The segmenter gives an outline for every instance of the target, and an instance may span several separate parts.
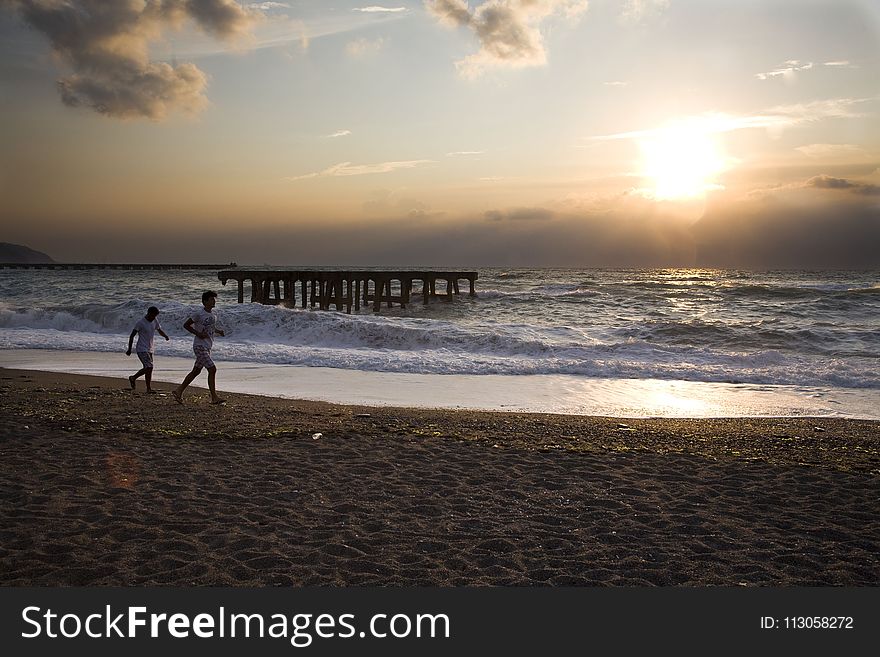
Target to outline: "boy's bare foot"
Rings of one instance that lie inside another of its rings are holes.
[[[183,404],[183,401],[181,393],[178,390],[174,389],[176,390],[172,391],[172,395],[177,403],[179,404]]]
[[[147,389],[147,394],[156,394],[156,391],[151,389]]]
[[[128,377],[130,384],[131,390],[135,390],[136,385],[134,376],[130,376]]]
[[[211,403],[215,405],[221,405],[226,403],[226,399],[217,398],[211,401]]]

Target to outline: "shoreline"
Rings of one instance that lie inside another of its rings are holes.
[[[183,406],[172,402],[168,384],[156,383],[157,396],[128,390],[127,382],[86,376],[0,369],[4,406],[0,430],[0,501],[6,521],[0,551],[0,584],[8,586],[169,585],[284,586],[329,585],[459,586],[463,585],[596,586],[859,586],[880,584],[880,422],[832,418],[620,419],[561,415],[353,406],[232,394],[224,407],[211,406],[206,391],[194,389]]]
[[[595,378],[571,375],[441,375],[353,370],[218,360],[218,390],[286,399],[300,399],[369,406],[539,413],[586,416],[610,416],[622,418],[829,417],[880,420],[880,410],[876,402],[878,391],[869,389],[698,382],[678,380]],[[122,381],[139,367],[135,356],[127,357],[122,352],[88,352],[29,349],[0,349],[0,367],[115,377]],[[178,384],[192,367],[191,358],[158,356],[153,380]],[[193,382],[193,386],[204,387],[207,381],[204,373]]]

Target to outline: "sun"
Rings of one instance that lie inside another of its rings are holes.
[[[704,196],[706,192],[720,187],[716,178],[727,166],[727,160],[714,132],[703,122],[697,119],[688,119],[673,123],[654,131],[640,143],[642,154],[642,176],[653,183],[653,189],[649,191],[655,199],[662,200],[689,199]]]

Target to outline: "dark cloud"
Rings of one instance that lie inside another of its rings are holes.
[[[831,199],[812,200],[808,203],[789,194],[784,197],[766,197],[758,201],[744,202],[730,206],[710,209],[692,230],[696,246],[696,266],[749,268],[868,268],[880,266],[880,207],[854,198],[850,201],[842,202]]]
[[[515,208],[508,210],[492,210],[484,212],[484,218],[488,221],[545,221],[551,219],[555,216],[554,212],[550,210],[542,208]]]
[[[855,184],[845,179],[835,178],[824,175],[819,175],[808,180],[805,184],[805,186],[834,189],[849,189],[855,187]]]
[[[822,189],[847,190],[857,194],[868,195],[880,195],[880,186],[872,184],[868,184],[841,178],[836,178],[825,175],[818,175],[806,181],[805,186]]]
[[[91,75],[72,75],[57,81],[62,101],[70,107],[87,106],[102,114],[117,118],[137,118],[144,117],[156,120],[164,118],[169,107],[191,114],[199,111],[208,103],[203,93],[207,83],[205,75],[193,64],[183,64],[173,68],[165,63],[151,64],[144,66],[118,67],[113,76]]]
[[[176,66],[149,61],[148,43],[160,37],[164,29],[178,27],[190,19],[201,29],[218,38],[230,40],[247,31],[253,18],[233,0],[0,0],[0,7],[16,12],[29,26],[45,35],[59,59],[73,70],[72,74],[60,79],[58,85],[63,102],[70,106],[85,106],[113,118],[147,118],[160,121],[169,111],[198,112],[208,103],[204,95],[207,82],[205,75],[195,65],[187,63]]]
[[[206,32],[223,39],[230,39],[244,33],[251,24],[252,20],[236,0],[166,0],[160,4],[171,7],[170,11],[177,13],[178,19],[191,18]]]

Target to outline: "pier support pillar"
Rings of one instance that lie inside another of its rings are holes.
[[[406,304],[409,303],[409,287],[412,282],[406,279],[401,279],[400,283],[401,287],[401,308],[404,309],[406,308]]]
[[[373,309],[374,312],[379,312],[381,307],[381,303],[382,291],[384,288],[384,281],[377,278],[374,282]]]

